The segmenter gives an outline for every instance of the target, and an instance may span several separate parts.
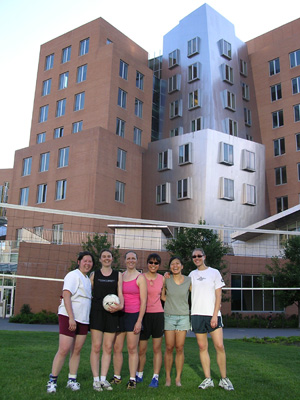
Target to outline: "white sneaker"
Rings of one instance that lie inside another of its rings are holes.
[[[214,384],[212,379],[210,378],[205,378],[202,383],[197,387],[200,389],[206,389],[210,387],[214,387]]]
[[[47,393],[56,393],[57,383],[56,383],[52,381],[48,381],[47,386]]]
[[[106,380],[104,381],[100,381],[100,383],[103,389],[110,391],[113,390],[113,389],[110,383]]]
[[[80,390],[80,382],[79,384],[76,380],[72,380],[70,378],[67,382],[66,388],[70,388],[72,391],[76,391]]]
[[[225,378],[220,379],[219,385],[220,387],[226,389],[224,390],[230,391],[234,390],[234,388],[230,380],[227,377]]]
[[[100,392],[101,391],[103,391],[103,389],[100,381],[94,381],[93,384],[93,389]]]

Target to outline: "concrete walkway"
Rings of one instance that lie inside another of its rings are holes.
[[[251,329],[243,328],[224,328],[224,339],[241,339],[245,337],[249,338],[252,337],[256,337],[260,338],[267,337],[271,337],[273,338],[279,336],[287,337],[294,336],[300,336],[300,329],[263,329],[249,328]],[[13,331],[25,331],[58,332],[58,325],[49,325],[31,324],[9,323],[9,320],[0,318],[0,330]],[[193,337],[195,336],[193,332],[189,332],[187,336],[189,337]]]

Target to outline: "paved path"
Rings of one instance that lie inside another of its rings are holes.
[[[263,329],[249,328],[251,329],[243,328],[224,328],[224,339],[241,339],[245,337],[249,338],[252,337],[256,337],[260,338],[267,337],[273,337],[282,336],[286,337],[293,336],[300,336],[300,329]],[[58,332],[58,325],[51,325],[29,324],[9,323],[9,320],[7,319],[0,318],[0,330],[17,331],[37,331]],[[194,337],[194,333],[189,332],[187,337]]]

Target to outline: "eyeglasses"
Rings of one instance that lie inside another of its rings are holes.
[[[151,264],[158,265],[159,265],[159,262],[154,261],[156,262],[152,261],[148,261],[148,265],[149,264],[153,265]]]
[[[205,255],[193,255],[192,258],[201,258]]]

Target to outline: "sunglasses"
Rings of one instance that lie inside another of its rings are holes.
[[[193,255],[192,258],[201,258],[205,255]]]
[[[153,265],[151,264],[158,265],[159,265],[159,262],[154,261],[156,262],[152,261],[148,261],[148,265],[149,264]]]

